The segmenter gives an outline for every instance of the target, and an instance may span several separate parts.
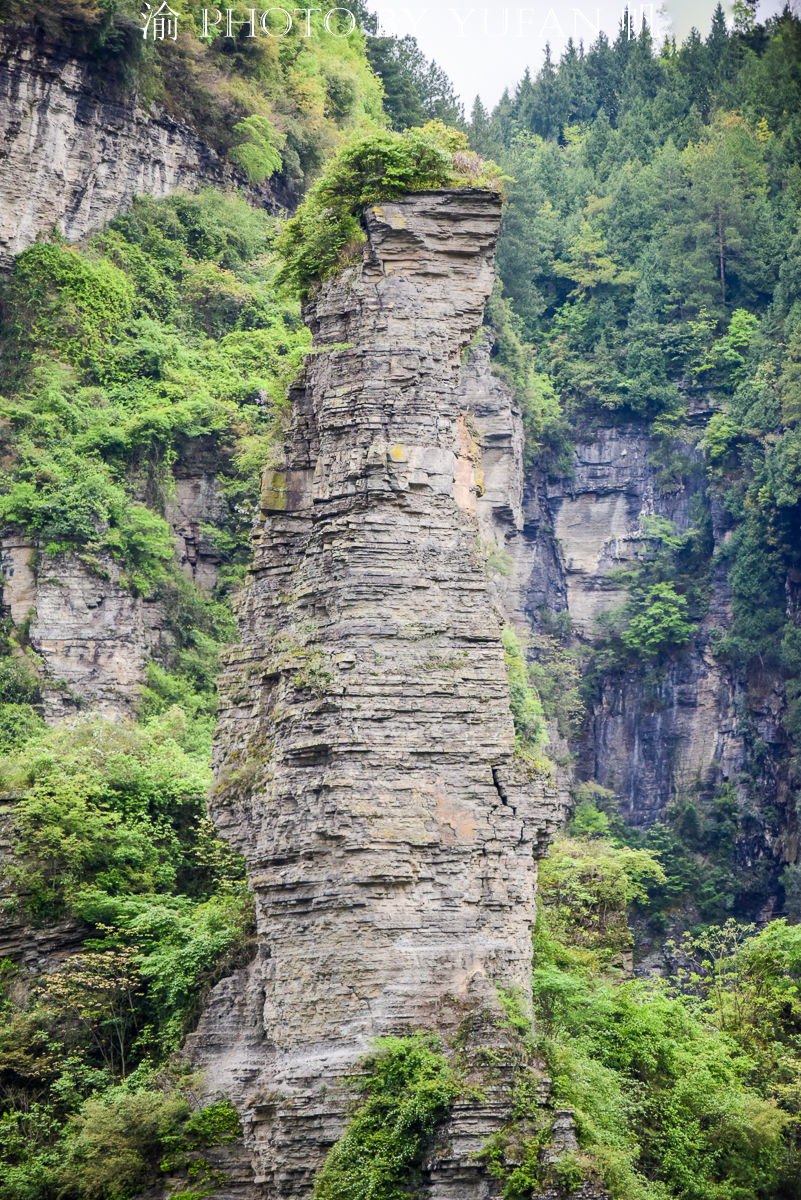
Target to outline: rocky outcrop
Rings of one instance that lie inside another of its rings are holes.
[[[529,992],[537,861],[559,816],[556,796],[543,779],[520,770],[513,755],[513,731],[500,633],[503,614],[494,603],[478,538],[482,463],[476,421],[463,404],[459,354],[479,325],[490,286],[501,204],[491,192],[461,188],[422,195],[367,210],[364,260],[325,285],[306,313],[317,347],[293,396],[293,420],[283,467],[265,472],[251,581],[237,608],[242,644],[229,652],[222,682],[213,810],[219,829],[246,857],[256,904],[260,951],[251,967],[218,986],[188,1051],[205,1073],[207,1090],[230,1093],[242,1114],[259,1190],[273,1200],[308,1195],[313,1174],[345,1123],[342,1079],[376,1036],[424,1027],[452,1034],[470,1013],[497,1012],[497,986]],[[461,1115],[427,1168],[427,1195],[443,1200],[495,1194],[472,1154],[509,1113],[510,1092],[475,1102]]]
[[[629,824],[643,826],[663,818],[670,802],[683,794],[712,799],[726,785],[734,786],[747,819],[737,850],[739,862],[772,861],[775,876],[782,861],[793,861],[797,851],[797,823],[790,796],[787,738],[782,726],[783,684],[767,671],[752,670],[748,678],[738,677],[725,658],[715,653],[715,640],[732,627],[726,561],[716,557],[728,537],[727,521],[708,492],[697,449],[691,443],[680,447],[684,466],[678,478],[665,479],[658,465],[658,446],[644,425],[633,423],[578,431],[571,470],[560,478],[545,473],[536,461],[527,469],[521,516],[505,537],[513,575],[505,585],[511,603],[518,599],[518,622],[541,628],[544,613],[569,613],[579,651],[594,639],[598,614],[621,605],[627,596],[615,573],[635,561],[648,517],[665,517],[683,534],[700,521],[709,523],[712,565],[708,607],[691,642],[649,672],[621,664],[603,672],[588,707],[586,725],[569,743],[577,779],[595,780],[614,794],[620,813]],[[752,747],[763,744],[770,750],[760,756],[760,780],[750,779]],[[696,408],[690,419],[702,423],[709,414]]]
[[[197,190],[199,186],[244,187],[260,204],[277,212],[278,202],[268,187],[253,193],[245,181],[189,128],[160,111],[145,108],[134,92],[114,100],[106,78],[98,79],[86,62],[37,37],[32,29],[9,25],[0,26],[0,270],[8,268],[14,256],[29,246],[39,234],[57,228],[70,240],[78,239],[112,219],[139,193],[160,197],[180,189]]]
[[[13,530],[0,531],[0,616],[8,616],[36,656],[42,687],[44,717],[55,721],[82,708],[93,708],[106,715],[132,714],[146,676],[147,663],[154,658],[163,659],[175,643],[169,613],[163,600],[142,598],[127,586],[120,565],[107,553],[87,562],[77,554],[61,554],[51,559],[29,534]],[[208,529],[223,525],[229,515],[216,473],[220,466],[220,452],[201,444],[188,447],[173,469],[174,482],[165,502],[165,515],[176,547],[176,560],[186,576],[210,592],[214,586],[219,556],[209,541]]]
[[[736,686],[726,665],[711,651],[711,632],[729,626],[725,570],[720,570],[712,591],[712,604],[690,649],[671,658],[658,680],[645,687],[640,673],[612,672],[602,681],[601,692],[590,713],[587,734],[577,749],[579,772],[613,791],[627,822],[647,825],[662,816],[669,800],[698,783],[709,788],[734,779],[744,760],[744,745],[736,714]],[[667,517],[681,534],[693,526],[692,497],[708,508],[701,473],[688,472],[679,486],[664,487],[652,462],[655,446],[642,426],[625,425],[596,431],[577,442],[571,477],[548,481],[546,493],[559,565],[553,585],[548,580],[539,602],[558,609],[566,604],[576,633],[582,641],[592,639],[598,614],[621,605],[628,595],[614,574],[637,558],[647,517]],[[530,610],[536,597],[529,592]],[[684,448],[691,462],[692,447]]]

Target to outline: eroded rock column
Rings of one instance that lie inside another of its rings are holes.
[[[492,279],[501,202],[481,189],[455,189],[423,194],[367,210],[364,261],[324,287],[306,315],[316,339],[301,388],[296,389],[284,463],[265,473],[251,582],[238,605],[242,644],[229,653],[222,683],[222,715],[216,749],[216,822],[245,854],[257,905],[260,953],[251,968],[220,986],[192,1044],[192,1055],[206,1069],[208,1086],[230,1091],[243,1113],[264,1196],[278,1198],[308,1196],[314,1170],[344,1125],[342,1079],[377,1035],[427,1028],[452,1033],[467,1014],[496,1002],[497,985],[529,991],[537,861],[557,814],[554,796],[516,765],[499,614],[492,604],[480,549],[475,511],[480,482],[480,449],[475,428],[460,402],[460,355],[479,326]],[[499,1115],[489,1111],[469,1125],[475,1150]],[[465,1161],[459,1196],[477,1196],[478,1167]]]

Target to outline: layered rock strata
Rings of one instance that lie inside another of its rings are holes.
[[[558,818],[556,795],[517,767],[500,630],[503,616],[493,602],[478,535],[477,500],[482,489],[478,433],[461,395],[460,354],[477,329],[491,285],[501,203],[483,190],[454,188],[368,209],[363,260],[326,285],[305,314],[316,338],[303,381],[293,393],[293,418],[282,469],[265,473],[251,582],[237,606],[243,644],[230,651],[222,680],[214,813],[219,828],[246,856],[257,909],[259,953],[251,967],[219,986],[188,1049],[205,1072],[207,1089],[231,1093],[243,1116],[260,1195],[276,1200],[309,1195],[313,1173],[345,1124],[342,1080],[378,1035],[428,1028],[451,1034],[470,1013],[496,1011],[498,986],[529,994],[537,861]],[[427,1194],[440,1200],[495,1194],[472,1154],[508,1114],[509,1091],[462,1112],[427,1169]]]
[[[175,643],[168,606],[159,598],[144,599],[125,584],[123,568],[108,554],[101,554],[89,565],[78,554],[45,555],[43,547],[22,530],[0,530],[0,617],[8,617],[36,655],[43,696],[43,716],[54,721],[89,706],[107,715],[132,714],[146,678],[147,663],[154,658],[163,660]],[[177,562],[186,576],[209,591],[214,587],[219,559],[205,532],[209,526],[222,525],[229,515],[216,474],[223,461],[209,446],[197,445],[174,468],[174,483],[164,508],[175,545]]]
[[[160,111],[146,109],[131,91],[114,100],[106,71],[98,81],[88,63],[36,37],[32,29],[6,24],[0,31],[0,271],[9,267],[14,256],[34,242],[37,235],[56,228],[70,240],[79,239],[119,214],[138,193],[161,197],[179,189],[196,190],[199,186],[247,187],[246,182],[188,127]],[[269,188],[261,188],[257,200],[277,212],[278,204]]]
[[[736,715],[737,696],[730,670],[711,650],[711,631],[728,628],[730,621],[724,568],[717,571],[709,610],[689,651],[671,659],[658,684],[644,688],[641,676],[610,671],[591,714],[586,738],[578,750],[580,772],[614,791],[627,822],[646,825],[663,816],[666,806],[680,791],[699,783],[711,787],[735,778],[744,761],[744,746]],[[536,603],[568,608],[577,636],[590,641],[597,633],[595,619],[602,612],[624,604],[628,594],[617,579],[620,570],[636,561],[649,517],[668,518],[680,534],[688,531],[698,519],[693,503],[708,510],[702,472],[689,472],[679,486],[664,487],[653,461],[655,445],[645,429],[635,424],[596,431],[576,444],[572,476],[547,482],[547,502],[560,568],[555,583],[540,581],[554,596],[538,595],[529,587],[529,609],[533,612]],[[686,452],[689,462],[694,451],[688,446]]]

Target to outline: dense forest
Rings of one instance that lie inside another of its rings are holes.
[[[220,1183],[212,1151],[238,1137],[237,1113],[226,1099],[198,1109],[178,1051],[212,986],[252,954],[252,915],[243,864],[216,835],[206,812],[219,649],[235,637],[230,601],[246,570],[259,468],[270,462],[288,420],[287,388],[310,345],[298,303],[358,245],[363,203],[444,183],[504,187],[507,199],[498,261],[501,282],[488,308],[497,370],[514,385],[524,414],[528,460],[546,475],[568,471],[573,440],[599,425],[641,421],[650,433],[663,488],[691,487],[699,497],[689,533],[654,518],[621,582],[628,596],[581,646],[558,620],[526,643],[510,629],[504,636],[520,753],[543,756],[545,718],[577,740],[600,677],[638,671],[646,684],[694,643],[718,578],[730,587],[732,626],[712,638],[713,649],[745,683],[771,671],[784,693],[782,770],[794,797],[799,788],[801,505],[801,22],[789,11],[760,24],[751,0],[737,0],[732,28],[718,6],[709,32],[655,47],[648,29],[574,47],[510,89],[490,114],[478,98],[466,120],[445,74],[410,39],[379,37],[374,17],[360,7],[363,30],[346,39],[204,40],[190,28],[162,56],[141,40],[137,5],[65,2],[41,8],[0,3],[3,22],[30,21],[87,56],[113,87],[131,88],[194,125],[256,185],[268,181],[290,199],[307,198],[284,224],[222,193],[141,200],[79,247],[52,236],[19,255],[1,291],[0,525],[29,532],[48,571],[70,557],[167,611],[170,625],[130,722],[81,711],[54,728],[42,719],[43,674],[24,622],[0,627],[0,789],[15,856],[2,881],[7,916],[36,934],[63,924],[77,949],[59,966],[35,976],[7,958],[0,963],[0,1199],[125,1200],[169,1175],[184,1200],[213,1195]],[[801,868],[788,854],[745,860],[738,848],[774,767],[756,735],[740,786],[680,797],[647,832],[626,827],[607,788],[582,780],[569,824],[543,868],[534,951],[534,1020],[508,995],[508,1022],[526,1053],[546,1062],[557,1104],[575,1109],[580,1150],[557,1168],[563,1192],[596,1178],[619,1200],[744,1200],[801,1197]],[[432,1130],[461,1092],[460,1068],[422,1035],[380,1044],[366,1064],[351,1125],[318,1177],[319,1198],[400,1200]],[[179,571],[165,513],[178,464],[198,446],[214,462],[226,511],[209,535],[220,563],[211,595]],[[507,1200],[523,1200],[543,1185],[543,1123],[533,1081],[522,1071],[515,1120],[483,1153]],[[662,951],[662,974],[633,974],[634,937]],[[724,557],[712,557],[711,511],[726,530]],[[768,896],[777,919],[760,918]]]
[[[470,124],[472,144],[493,155],[512,179],[499,258],[504,297],[495,302],[499,360],[516,380],[527,414],[529,441],[552,473],[566,468],[572,439],[591,429],[636,422],[650,433],[659,485],[664,492],[688,490],[693,508],[690,528],[680,533],[661,517],[649,520],[636,562],[619,573],[629,598],[624,606],[604,614],[591,648],[584,647],[585,701],[599,680],[615,672],[639,672],[647,690],[670,660],[695,646],[715,588],[730,594],[731,623],[705,631],[705,644],[749,689],[769,677],[778,679],[784,695],[782,750],[769,749],[752,729],[738,801],[729,786],[713,796],[686,795],[646,839],[663,857],[675,901],[683,891],[700,898],[699,915],[708,920],[756,916],[768,896],[777,893],[791,918],[798,919],[798,866],[790,860],[779,885],[775,862],[744,862],[735,848],[756,808],[769,809],[778,754],[790,794],[797,793],[799,719],[797,598],[801,513],[798,470],[799,246],[800,24],[789,11],[762,27],[744,5],[729,33],[720,8],[705,41],[696,32],[678,49],[670,42],[656,52],[647,29],[609,45],[602,39],[585,54],[570,46],[557,67],[548,60],[534,81],[527,75],[489,116],[477,100]],[[713,555],[713,520],[722,549]]]

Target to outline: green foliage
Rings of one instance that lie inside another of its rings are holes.
[[[538,892],[548,912],[548,926],[553,936],[578,946],[587,946],[603,956],[613,956],[633,946],[627,920],[628,909],[636,902],[645,900],[651,887],[664,881],[664,871],[655,856],[647,850],[617,846],[595,835],[591,840],[562,837],[543,866]],[[583,809],[579,807],[577,829],[588,823],[589,805],[585,800]],[[604,833],[603,823],[596,820],[593,835]]]
[[[90,261],[75,248],[59,241],[37,243],[17,259],[3,299],[4,308],[10,314],[4,332],[10,354],[28,359],[44,351],[72,362],[81,361],[99,351],[116,326],[131,314],[134,297],[130,281],[111,261]]]
[[[115,1200],[132,1194],[156,1178],[166,1149],[182,1161],[189,1155],[196,1178],[194,1146],[203,1132],[190,1121],[178,1141],[160,1136],[188,1106],[174,1096],[141,1091],[141,1080],[179,1046],[196,1018],[209,987],[249,958],[252,914],[241,860],[215,837],[203,803],[208,783],[208,735],[199,740],[191,719],[175,706],[141,724],[108,722],[91,715],[36,734],[19,750],[0,761],[1,788],[15,796],[15,863],[6,874],[36,921],[51,921],[69,912],[85,932],[84,946],[57,969],[19,983],[0,1009],[0,1042],[5,1060],[0,1072],[0,1100],[6,1111],[0,1126],[0,1160],[10,1182],[0,1196],[48,1200],[55,1194],[86,1200],[96,1195]]]
[[[0,1186],[1,1200],[47,1200],[56,1195],[67,1200],[125,1200],[162,1181],[165,1173],[180,1173],[191,1185],[206,1184],[214,1178],[204,1156],[208,1148],[229,1143],[241,1134],[238,1117],[230,1102],[224,1100],[194,1111],[181,1093],[142,1085],[132,1088],[122,1086],[108,1089],[101,1095],[88,1097],[76,1110],[55,1143],[40,1150],[35,1156],[10,1167]],[[40,1110],[35,1118],[43,1134],[47,1128],[47,1116]],[[13,1138],[13,1130],[5,1129],[0,1135],[7,1149]],[[200,1195],[208,1195],[210,1190],[206,1185]]]
[[[307,296],[317,283],[335,273],[364,239],[359,219],[365,205],[443,186],[476,186],[500,190],[501,176],[497,168],[469,151],[466,136],[435,120],[422,127],[399,133],[380,131],[355,136],[332,157],[295,215],[284,227],[275,245],[284,262],[277,279],[299,296]]]
[[[41,700],[38,679],[27,658],[21,657],[18,646],[14,654],[11,643],[5,640],[0,633],[0,756],[22,746],[43,731],[44,724],[35,707]]]
[[[666,980],[616,980],[609,970],[627,940],[626,909],[662,871],[653,856],[638,850],[632,860],[615,845],[596,839],[557,841],[552,859],[542,862],[541,900],[535,937],[534,976],[535,1017],[557,1104],[574,1108],[581,1151],[616,1200],[711,1200],[792,1195],[794,1137],[787,1113],[767,1074],[755,1070],[750,1034],[732,1037],[732,1024],[719,1020],[698,990],[672,987]],[[789,958],[771,960],[780,992],[795,989]],[[720,981],[725,1013],[738,1003],[730,981]],[[768,972],[762,964],[753,971],[754,995],[761,995]],[[763,1037],[771,1025],[765,1011],[756,1021]],[[787,1036],[795,1028],[791,1012],[784,1008]],[[770,927],[774,939],[783,922]]]
[[[266,461],[286,415],[286,389],[310,341],[295,306],[276,299],[268,253],[274,232],[273,220],[230,197],[205,193],[159,201],[141,200],[82,251],[59,242],[37,244],[17,258],[2,297],[1,339],[8,349],[0,379],[0,411],[5,418],[0,439],[9,464],[0,491],[0,521],[34,533],[50,556],[77,550],[95,570],[107,571],[116,560],[124,583],[146,596],[165,586],[175,548],[162,512],[173,486],[173,464],[195,445],[205,467],[219,473],[227,508],[214,535],[225,560],[224,572],[236,579],[246,555],[255,481],[254,445]]]
[[[799,208],[798,172],[801,22],[789,8],[760,24],[747,4],[749,19],[728,30],[721,9],[705,42],[695,30],[680,48],[667,43],[657,55],[647,28],[609,43],[602,36],[582,54],[569,44],[558,65],[548,59],[535,79],[527,73],[490,115],[477,103],[470,131],[473,146],[494,156],[511,179],[498,256],[504,296],[516,319],[515,364],[528,360],[536,374],[536,401],[526,420],[530,453],[542,458],[558,397],[562,427],[591,435],[594,425],[633,420],[649,423],[658,445],[653,458],[662,491],[704,491],[729,535],[721,558],[728,570],[735,627],[715,647],[743,674],[756,663],[787,678],[788,730],[800,729],[793,618],[788,617],[785,590],[800,568],[798,529],[801,495],[798,483]],[[632,601],[606,627],[605,657],[594,661],[599,672],[635,666],[652,676],[691,638],[705,607],[699,584],[711,579],[710,566],[679,551],[681,562],[632,588]],[[710,414],[701,441],[706,479],[699,473],[689,412]]]
[[[512,626],[506,625],[502,633],[505,663],[510,689],[510,701],[515,733],[516,747],[523,755],[534,758],[541,754],[547,742],[542,703],[531,682],[522,642]]]
[[[375,1051],[364,1062],[364,1075],[355,1078],[352,1085],[363,1098],[355,1110],[343,1135],[330,1151],[315,1181],[314,1200],[402,1200],[419,1180],[422,1159],[437,1126],[448,1114],[462,1086],[441,1051],[437,1038],[428,1033],[417,1033],[403,1038],[383,1038],[377,1042]]]
[[[584,704],[581,694],[580,662],[577,652],[569,646],[570,623],[559,620],[558,616],[543,609],[540,613],[540,627],[532,631],[528,640],[529,655],[528,677],[541,702],[544,717],[555,724],[560,735],[566,739],[578,731],[584,715]]]
[[[69,726],[48,731],[40,740],[0,763],[0,785],[4,792],[20,797],[15,812],[16,847],[23,864],[17,869],[18,885],[31,911],[40,918],[51,917],[71,905],[76,889],[90,882],[111,894],[170,890],[185,864],[187,832],[200,817],[209,781],[208,770],[189,757],[176,740],[176,727],[169,713],[145,726],[121,725],[90,716]]]
[[[597,637],[585,683],[588,691],[605,671],[624,668],[640,670],[653,678],[671,657],[675,657],[697,632],[697,626],[691,619],[703,616],[707,610],[710,579],[710,526],[708,513],[703,505],[690,507],[697,521],[683,534],[677,533],[673,523],[661,517],[641,518],[642,529],[636,558],[613,575],[630,595],[622,607],[604,611],[596,619]]]
[[[281,166],[281,156],[280,151],[286,140],[284,135],[280,134],[266,117],[256,114],[237,123],[233,129],[233,134],[241,139],[229,151],[229,157],[242,168],[251,183],[257,184],[273,175]]]
[[[688,605],[686,598],[676,592],[675,588],[670,582],[661,582],[650,587],[642,598],[621,635],[623,643],[636,654],[643,656],[653,656],[665,648],[681,646],[690,640],[696,628],[687,621]]]
[[[461,125],[462,111],[447,75],[436,63],[425,58],[415,38],[409,35],[399,38],[388,36],[377,36],[378,20],[361,0],[357,0],[351,8],[366,33],[366,52],[368,61],[383,85],[383,104],[390,126],[397,131],[420,125],[430,120],[439,120],[448,125]]]
[[[301,192],[343,133],[366,124],[384,123],[381,83],[368,64],[364,36],[359,28],[345,36],[332,20],[328,30],[320,10],[311,15],[312,36],[306,37],[305,20],[297,14],[287,37],[248,36],[242,27],[233,41],[221,36],[226,18],[203,39],[200,13],[181,12],[178,40],[155,43],[142,37],[141,4],[136,0],[56,0],[25,5],[19,0],[4,0],[0,20],[13,19],[36,26],[55,44],[88,61],[89,69],[101,79],[104,91],[122,99],[134,92],[194,127],[202,139],[241,168],[253,184],[279,171],[280,194]]]
[[[122,1092],[87,1101],[73,1120],[65,1164],[61,1172],[64,1194],[75,1199],[92,1196],[105,1200],[121,1200],[157,1178],[160,1156],[178,1134],[182,1123],[188,1114],[188,1104],[181,1096],[136,1092],[128,1094]]]

